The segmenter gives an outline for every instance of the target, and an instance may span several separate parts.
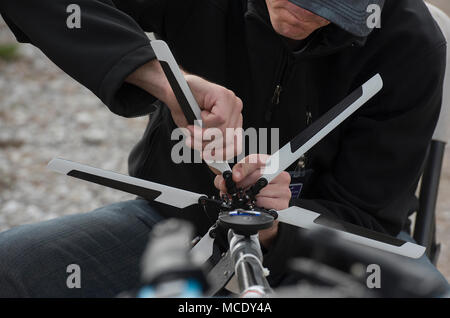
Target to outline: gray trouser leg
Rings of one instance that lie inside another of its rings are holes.
[[[148,236],[153,226],[162,219],[145,200],[133,200],[109,205],[88,213],[68,216],[44,222],[16,227],[0,234],[0,297],[115,297],[118,293],[135,288],[139,281],[139,266],[140,258],[147,244]],[[67,284],[77,282],[71,274],[76,272],[72,268],[68,274],[67,269],[70,264],[79,265],[81,288],[69,288]]]

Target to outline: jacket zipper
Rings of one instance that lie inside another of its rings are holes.
[[[306,173],[308,162],[308,155],[309,154],[305,153],[300,158],[297,164],[296,169],[296,174],[303,177],[307,174]],[[310,103],[307,102],[306,105],[305,113],[306,121],[306,127],[307,127],[312,123],[313,119],[313,117],[312,112],[310,107]]]
[[[267,123],[271,121],[273,113],[275,109],[280,103],[281,98],[281,94],[283,91],[283,86],[287,77],[288,77],[290,72],[288,71],[291,63],[288,51],[285,55],[287,57],[287,61],[283,61],[283,70],[280,77],[279,76],[278,84],[276,84],[269,108],[266,110],[264,118]],[[264,21],[261,17],[257,15],[252,12],[249,12],[245,15],[248,17],[254,19],[258,21],[267,28],[271,30],[271,26],[267,25],[266,21]]]
[[[282,85],[281,84],[277,84],[272,99],[272,104],[277,105],[280,103],[280,96],[283,89]]]
[[[265,118],[266,122],[270,122],[272,118],[273,113],[276,107],[280,104],[281,96],[282,93],[284,88],[284,85],[290,73],[289,69],[291,64],[290,62],[289,53],[286,53],[287,58],[283,57],[282,68],[283,68],[281,74],[278,78],[277,83],[274,90],[271,100],[271,102],[265,114]]]

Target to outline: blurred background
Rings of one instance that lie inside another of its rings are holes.
[[[134,196],[79,181],[48,171],[45,166],[53,157],[59,157],[122,173],[127,173],[127,158],[130,151],[145,129],[147,118],[127,119],[113,115],[92,93],[78,84],[59,69],[38,50],[30,45],[18,45],[0,17],[0,231],[22,224],[40,221],[57,217],[63,215],[90,211],[98,207],[115,202],[134,198]],[[450,149],[447,150],[441,182],[437,215],[437,226],[438,238],[442,246],[438,267],[450,281]],[[450,14],[450,0],[429,0],[433,3]]]

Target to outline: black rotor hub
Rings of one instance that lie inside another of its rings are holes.
[[[275,218],[272,214],[265,211],[259,211],[253,210],[249,211],[243,210],[235,210],[231,211],[220,212],[218,219],[220,225],[227,229],[231,229],[237,234],[246,236],[250,236],[255,234],[259,231],[270,228],[273,225]]]

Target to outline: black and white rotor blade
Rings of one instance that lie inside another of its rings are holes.
[[[191,250],[191,256],[194,261],[198,264],[203,264],[212,256],[213,252],[214,238],[212,238],[208,233],[212,230],[212,226],[208,231],[201,239]]]
[[[201,125],[201,110],[186,81],[184,76],[166,42],[159,40],[152,40],[150,43],[163,70],[182,110],[186,118],[189,125],[195,125],[193,124]],[[207,164],[211,167],[223,173],[227,171],[231,171],[230,165],[226,162],[208,162]]]
[[[290,142],[283,147],[270,157],[263,172],[261,179],[265,179],[267,184],[269,183],[327,135],[381,90],[383,86],[383,82],[381,76],[377,74],[347,97],[340,103],[331,109],[321,117],[315,121],[298,135]]]
[[[342,221],[330,218],[315,212],[294,206],[278,212],[278,221],[302,228],[310,230],[325,228],[333,231],[345,239],[361,245],[374,248],[410,258],[416,259],[422,256],[425,252],[426,248],[422,246],[409,242],[404,241],[384,234]]]
[[[57,158],[49,161],[48,168],[54,171],[73,177],[80,179],[139,196],[150,201],[154,201],[180,208],[184,208],[199,203],[199,199],[206,196],[204,195],[187,191],[129,176],[88,166],[79,163]]]
[[[152,40],[150,43],[163,70],[169,82],[187,120],[188,124],[193,125],[195,121],[201,119],[201,110],[188,85],[177,63],[166,42],[159,40]]]

